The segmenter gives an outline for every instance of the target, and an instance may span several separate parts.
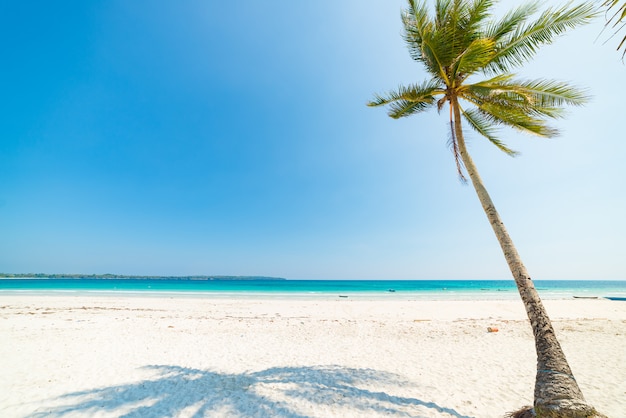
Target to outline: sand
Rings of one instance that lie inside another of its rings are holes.
[[[6,417],[380,417],[497,417],[532,402],[536,358],[532,335],[520,301],[498,301],[318,300],[226,299],[169,297],[37,296],[0,294],[0,417]],[[588,401],[610,417],[626,417],[626,302],[600,300],[549,300],[545,303],[574,373]],[[498,332],[487,332],[487,327],[498,327]]]

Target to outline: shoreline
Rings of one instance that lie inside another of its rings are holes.
[[[95,290],[73,289],[0,289],[0,297],[40,297],[135,298],[164,298],[220,300],[236,299],[243,300],[290,300],[294,301],[339,300],[376,301],[458,301],[521,301],[519,294],[516,289],[495,291],[489,290],[461,291],[364,291],[270,291],[210,291],[148,290]],[[626,291],[600,292],[593,293],[582,291],[575,293],[568,291],[552,291],[538,290],[540,296],[544,301],[551,300],[609,300],[613,297],[626,298]]]
[[[349,306],[360,319],[372,319],[372,312],[385,318],[400,319],[399,313],[406,314],[405,321],[416,314],[422,314],[433,320],[451,320],[497,318],[512,320],[528,320],[523,305],[517,293],[511,295],[515,298],[499,299],[431,299],[429,294],[423,298],[393,294],[385,295],[351,295],[345,298],[339,295],[275,294],[196,293],[192,292],[169,293],[155,292],[85,292],[67,293],[63,291],[56,293],[43,292],[39,293],[22,292],[0,292],[0,313],[13,306],[38,305],[38,310],[46,309],[50,310],[59,309],[75,312],[84,307],[93,306],[130,311],[132,306],[140,306],[147,310],[171,310],[175,312],[186,307],[180,307],[179,301],[189,302],[191,310],[204,306],[233,312],[245,309],[285,310],[291,312],[305,313],[313,318],[324,316],[336,317]],[[609,300],[605,298],[574,298],[542,299],[552,320],[561,319],[626,319],[626,302]]]
[[[534,342],[522,304],[519,300],[478,301],[322,300],[100,296],[64,296],[0,295],[0,334],[7,343],[0,345],[0,368],[5,376],[0,383],[0,415],[8,417],[70,416],[173,416],[250,417],[392,417],[396,416],[493,418],[532,402],[535,366]],[[626,361],[622,356],[626,341],[626,303],[599,299],[544,300],[577,380],[590,403],[609,416],[619,416],[626,408]],[[486,332],[488,327],[498,327],[497,333]]]

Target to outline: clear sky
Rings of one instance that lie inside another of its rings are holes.
[[[0,2],[0,37],[2,45],[0,121],[0,272],[105,273],[156,275],[222,274],[279,276],[294,279],[507,279],[511,277],[496,240],[471,186],[458,182],[453,157],[447,146],[447,118],[434,111],[397,121],[364,104],[377,93],[426,78],[421,66],[411,60],[401,37],[400,13],[405,0],[227,1],[72,0]],[[561,79],[586,88],[594,98],[586,107],[571,109],[567,118],[553,124],[563,132],[559,138],[547,140],[502,130],[501,137],[522,155],[512,159],[475,134],[469,136],[470,151],[531,275],[536,279],[626,279],[626,186],[623,94],[626,69],[612,41],[597,38],[605,22],[601,19],[561,38],[518,73],[523,76]]]

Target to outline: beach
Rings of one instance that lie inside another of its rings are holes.
[[[320,299],[258,298],[224,298],[169,296],[36,296],[25,294],[0,294],[0,417],[458,417],[495,417],[532,403],[536,359],[532,334],[520,300],[457,301]],[[626,417],[626,302],[597,299],[545,300],[545,304],[576,379],[589,402],[609,417]]]

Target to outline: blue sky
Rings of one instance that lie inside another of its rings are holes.
[[[0,3],[0,37],[3,49],[0,160],[0,272],[101,273],[160,275],[216,274],[277,276],[295,279],[509,279],[510,273],[471,186],[460,184],[447,143],[446,118],[435,111],[398,121],[387,118],[385,110],[365,107],[374,94],[426,78],[421,66],[411,60],[400,36],[403,0],[287,1],[83,1],[29,1]],[[571,109],[566,119],[555,122],[563,135],[550,141],[502,130],[502,139],[523,155],[510,158],[474,134],[469,137],[470,151],[531,275],[537,279],[625,279],[626,214],[622,93],[625,68],[612,40],[596,39],[604,24],[602,20],[569,34],[543,50],[519,75],[560,79],[587,88],[593,99],[586,107]]]

